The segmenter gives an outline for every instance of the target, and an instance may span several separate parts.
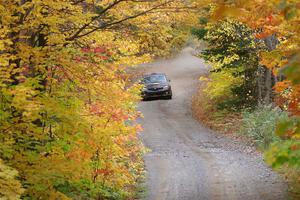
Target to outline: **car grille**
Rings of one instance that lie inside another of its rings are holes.
[[[147,92],[147,96],[161,96],[169,94],[167,93],[169,92],[161,91],[157,91],[159,92],[155,92],[151,93],[152,92],[148,93]]]
[[[149,88],[148,90],[152,91],[156,91],[164,89],[162,88],[164,87],[161,87],[157,88]]]

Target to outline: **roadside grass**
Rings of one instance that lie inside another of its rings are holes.
[[[256,108],[251,110],[247,109],[242,111],[242,118],[239,131],[238,133],[245,136],[250,138],[255,144],[257,148],[263,151],[267,150],[273,142],[280,142],[281,138],[275,134],[276,130],[276,125],[279,121],[288,120],[288,113],[275,106],[270,104],[271,105],[261,105]]]
[[[192,97],[192,112],[194,117],[205,126],[210,129],[222,134],[228,135],[233,138],[237,139],[252,146],[255,145],[258,150],[263,153],[269,146],[273,142],[282,140],[279,137],[275,135],[275,127],[278,120],[286,119],[289,115],[287,113],[283,112],[279,109],[270,105],[259,107],[253,110],[222,110],[218,109],[217,104],[214,100],[209,98],[203,91],[206,87],[206,82],[200,82],[198,92]],[[290,200],[296,200],[300,199],[300,170],[299,170],[285,166],[276,171],[284,178],[288,185],[289,190],[288,192]]]

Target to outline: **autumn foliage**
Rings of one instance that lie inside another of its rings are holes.
[[[299,140],[300,130],[300,89],[300,42],[299,38],[300,32],[299,26],[300,22],[300,5],[298,0],[271,0],[265,1],[257,0],[251,1],[247,0],[237,1],[225,1],[221,0],[213,1],[208,1],[204,2],[211,8],[209,15],[210,20],[218,23],[219,20],[230,19],[238,20],[252,29],[253,35],[256,39],[264,42],[266,49],[259,51],[259,58],[260,64],[272,72],[271,76],[272,93],[271,97],[273,102],[283,110],[288,112],[290,116],[289,120],[278,122],[276,133],[282,140],[273,144],[266,155],[266,161],[274,167],[285,165],[293,167],[299,168],[300,164],[300,144]]]
[[[144,150],[136,134],[142,129],[134,121],[141,115],[136,110],[136,105],[139,100],[139,86],[131,82],[125,68],[149,61],[154,56],[168,55],[173,44],[179,45],[185,40],[180,31],[174,31],[175,23],[164,23],[176,19],[182,22],[184,18],[171,12],[175,9],[183,10],[188,6],[179,1],[140,1],[118,0],[93,1],[89,0],[38,0],[34,1],[20,0],[2,0],[0,4],[0,146],[0,179],[1,183],[0,198],[5,197],[12,199],[87,199],[122,199],[134,196],[134,185],[143,173],[143,164],[141,156]],[[160,47],[167,45],[165,49]]]

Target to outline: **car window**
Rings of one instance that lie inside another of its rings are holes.
[[[148,76],[144,77],[144,78],[143,82],[146,83],[163,83],[167,82],[167,80],[165,76],[163,75],[150,75],[152,76]]]

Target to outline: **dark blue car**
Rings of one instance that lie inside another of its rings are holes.
[[[145,100],[149,98],[162,97],[169,99],[172,99],[172,92],[170,82],[167,77],[166,74],[162,73],[152,73],[144,76],[141,81],[144,86],[142,90],[142,94],[143,100]]]

